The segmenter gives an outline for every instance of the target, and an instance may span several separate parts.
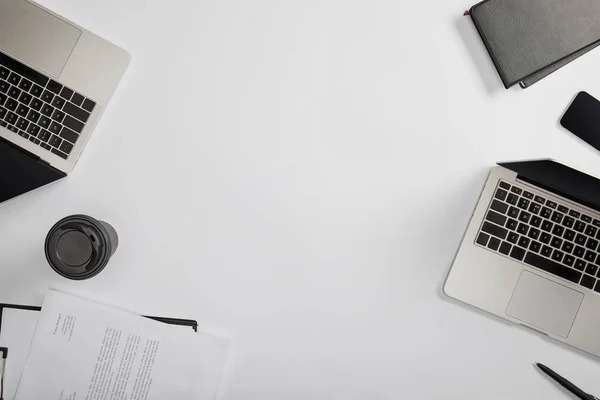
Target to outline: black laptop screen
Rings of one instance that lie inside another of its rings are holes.
[[[520,179],[540,187],[558,194],[573,201],[594,209],[600,212],[600,181],[599,179],[581,172],[559,163],[551,160],[537,160],[533,161],[528,161],[497,164],[518,173]]]

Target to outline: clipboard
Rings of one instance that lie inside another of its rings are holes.
[[[187,326],[192,328],[197,333],[198,324],[195,320],[172,318],[166,317],[144,316],[146,318],[154,320],[160,322],[172,325],[183,326]],[[41,311],[41,307],[37,306],[18,305],[14,304],[0,303],[0,333],[2,328],[2,322],[3,312],[5,308],[18,309],[22,310],[35,311]]]

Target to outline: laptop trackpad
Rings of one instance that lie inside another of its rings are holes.
[[[54,77],[58,77],[62,71],[81,34],[80,30],[25,0],[0,0],[0,49],[28,64],[41,70]]]
[[[567,338],[580,306],[584,298],[584,294],[527,271],[523,271],[506,312],[510,316],[527,323],[544,331],[560,337]]]

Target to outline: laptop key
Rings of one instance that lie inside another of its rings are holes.
[[[558,211],[559,211],[564,214],[568,213],[569,209],[566,207],[562,205],[558,205]]]
[[[39,98],[42,94],[44,89],[41,86],[37,85],[33,85],[33,86],[30,91],[30,93],[34,96]]]
[[[507,218],[507,217],[496,212],[492,210],[489,210],[487,214],[486,219],[497,224],[501,226],[504,226],[506,222]]]
[[[516,195],[511,193],[511,194],[508,195],[506,200],[509,204],[513,205],[517,205],[519,197]]]
[[[529,200],[525,198],[521,198],[519,202],[518,203],[518,207],[522,209],[527,210],[529,206],[530,202]]]
[[[566,241],[564,241],[562,248],[563,251],[567,253],[571,253],[572,252],[574,247],[573,243]]]
[[[581,221],[577,221],[574,226],[574,229],[579,232],[584,232],[585,228],[586,228],[586,224],[585,223]]]
[[[92,100],[88,99],[87,99],[83,102],[82,107],[82,108],[90,113],[92,112],[96,104]]]
[[[507,242],[502,242],[502,243],[499,250],[500,252],[501,253],[505,255],[509,255],[512,245]]]
[[[540,234],[540,241],[546,244],[549,244],[551,239],[551,235],[545,232],[542,232],[541,236]]]
[[[22,92],[21,90],[14,86],[12,86],[9,88],[8,95],[14,99],[18,99]]]
[[[586,228],[585,233],[587,236],[594,237],[598,231],[598,229],[592,225],[588,225]]]
[[[509,206],[508,205],[497,200],[494,200],[491,205],[490,208],[502,214],[505,214],[508,209]]]
[[[565,254],[558,250],[555,250],[552,255],[551,257],[554,261],[561,262],[563,258],[564,255]]]
[[[531,214],[525,211],[522,211],[519,216],[519,221],[526,223],[528,223],[531,216]]]
[[[492,249],[493,250],[497,250],[500,244],[500,240],[498,238],[492,237],[491,237],[488,244],[488,248]]]
[[[564,260],[563,258],[563,263],[568,266],[573,266],[575,261],[575,258],[571,255],[567,255],[569,254],[565,255]]]
[[[514,185],[511,189],[511,192],[515,193],[519,195],[522,193],[522,189],[519,188],[515,186]]]
[[[516,246],[513,246],[510,256],[511,257],[520,261],[524,258],[526,251]]]
[[[0,92],[3,93],[7,93],[10,87],[10,83],[9,85],[8,82],[2,81],[0,79]]]
[[[52,102],[52,105],[57,108],[60,109],[63,107],[66,102],[64,99],[58,96],[56,96]]]
[[[504,189],[509,190],[511,187],[511,185],[506,182],[502,181],[500,181],[499,184],[500,187]],[[82,101],[83,103],[83,99],[82,97]]]
[[[54,121],[52,121],[47,129],[52,133],[58,135],[60,132],[62,128],[62,126],[61,125]]]
[[[547,207],[549,207],[553,209],[554,209],[558,206],[557,205],[555,202],[548,200],[546,203]]]
[[[45,104],[44,104],[40,112],[46,116],[49,117],[53,114],[54,110],[54,109],[51,105]]]
[[[524,236],[522,236],[519,240],[518,245],[521,247],[526,248],[528,247],[530,243],[530,239]]]
[[[513,218],[518,218],[519,213],[519,209],[515,207],[510,207],[508,213],[509,216]]]
[[[526,191],[524,191],[523,194],[524,197],[528,199],[533,199],[534,197],[533,193]]]
[[[542,219],[541,218],[537,216],[533,216],[530,221],[530,224],[535,227],[537,228],[540,227],[541,223],[542,223]]]
[[[72,143],[76,143],[77,139],[78,139],[79,135],[73,131],[65,127],[63,127],[62,132],[61,130],[60,136],[65,139],[66,139]],[[488,214],[493,213],[499,216],[504,218],[506,221],[506,217],[505,217],[490,210]],[[494,222],[496,221],[491,221]]]
[[[478,236],[476,241],[478,245],[479,244],[483,246],[487,246],[488,239],[489,241],[491,236],[486,233],[480,232]]]
[[[587,266],[586,270],[585,272],[591,275],[596,276],[596,275],[598,272],[598,266],[597,266],[593,264],[589,263]]]
[[[598,246],[599,242],[600,241],[590,238],[588,238],[586,245],[587,248],[591,250],[596,250]]]
[[[551,219],[550,218],[552,214],[552,210],[546,207],[543,207],[541,211],[542,218],[543,217],[547,219]]]
[[[81,106],[82,105],[85,98],[85,97],[81,95],[78,93],[74,93],[71,99],[71,102],[77,106]],[[511,186],[503,182],[501,182],[500,184],[500,188],[501,187],[508,190],[510,187]],[[509,187],[502,186],[505,185]]]
[[[58,148],[62,142],[62,139],[55,135],[54,136],[53,134],[48,143],[52,146],[56,148]]]
[[[575,222],[575,220],[571,217],[565,217],[563,220],[562,224],[566,227],[568,228],[572,228]]]
[[[584,221],[588,223],[592,223],[592,218],[590,216],[583,214],[580,218]]]
[[[29,125],[29,123],[26,119],[22,118],[19,118],[18,123],[17,121],[16,127],[20,129],[21,130],[26,130]]]
[[[19,101],[25,105],[29,105],[30,101],[32,100],[32,96],[29,94],[25,92],[23,92],[19,98]]]
[[[30,109],[28,107],[21,104],[21,105],[18,106],[16,112],[19,116],[24,117],[26,117],[29,112]]]
[[[585,287],[593,290],[596,283],[596,279],[588,275],[585,275],[585,273],[581,280],[580,284]]]
[[[61,91],[63,87],[61,84],[53,80],[50,80],[47,85],[47,89],[56,94],[59,94]]]
[[[524,259],[525,263],[552,274],[568,280],[575,283],[578,283],[582,275],[581,273],[570,268],[562,265],[554,261],[545,258],[528,251]]]
[[[37,111],[40,111],[44,104],[40,99],[34,98],[29,106],[33,109]]]
[[[12,132],[17,133],[18,135],[19,130],[14,126],[12,125],[10,125],[6,128]]]
[[[555,225],[552,231],[552,234],[556,236],[562,237],[563,234],[565,230],[565,228],[559,225]]]
[[[58,123],[62,123],[64,119],[65,115],[65,113],[59,110],[55,110],[53,114],[52,115],[52,119],[58,122]]]
[[[18,86],[21,89],[25,91],[29,91],[33,85],[32,82],[26,79],[22,79]]]
[[[575,243],[576,243],[583,246],[586,243],[587,237],[581,234],[577,234],[575,238]]]
[[[510,232],[508,235],[507,239],[510,243],[515,244],[518,242],[519,236],[519,235],[513,232]]]
[[[530,227],[528,236],[533,239],[536,240],[539,238],[540,232],[538,229],[534,228],[531,228]]]
[[[21,130],[19,130],[18,133],[18,135],[26,139],[29,139],[30,135],[25,132]]]
[[[575,218],[579,218],[581,214],[578,212],[574,210],[571,210],[569,213],[569,215]]]
[[[554,237],[551,241],[550,245],[555,248],[558,249],[560,249],[563,242],[562,239],[558,238],[559,237]]]
[[[44,116],[43,116],[39,119],[38,123],[42,128],[46,129],[50,126],[51,120]]]
[[[64,106],[63,111],[77,119],[85,123],[89,119],[90,113],[80,108],[69,102],[67,102]],[[498,189],[501,190],[504,192],[502,189]]]
[[[64,140],[59,149],[66,154],[70,154],[71,150],[72,150],[73,146],[72,144],[65,140]]]
[[[556,211],[552,214],[551,220],[556,223],[560,223],[562,219],[563,215],[563,214]]]
[[[587,250],[585,254],[584,259],[589,262],[594,262],[596,258],[597,254],[594,252],[590,250]]]
[[[599,227],[600,227],[600,220],[596,219],[594,219],[592,223],[593,223],[594,226]]]
[[[8,79],[8,82],[15,86],[18,85],[19,82],[21,78],[16,74],[14,72],[12,73],[11,73]]]
[[[519,223],[519,225],[517,229],[517,232],[522,235],[528,234],[527,233],[529,228],[528,225],[521,223]]]
[[[47,90],[45,90],[42,95],[41,98],[41,99],[47,103],[51,103],[54,97],[54,94],[51,92]]]
[[[28,128],[27,129],[27,133],[32,134],[30,135],[38,137],[37,136],[39,133],[41,129],[40,127],[34,124],[30,124]]]
[[[0,119],[4,119],[4,118],[8,111],[5,108],[1,107],[0,108]]]
[[[539,196],[535,196],[534,201],[540,203],[540,204],[544,204],[546,200],[543,197]]]
[[[552,253],[552,248],[546,245],[543,245],[542,247],[541,254],[549,258]]]
[[[83,123],[73,118],[69,115],[66,115],[64,119],[63,124],[68,127],[74,131],[78,133],[81,133],[83,129],[84,125]]]
[[[10,71],[4,67],[0,66],[0,78],[6,80],[8,77],[10,73]]]
[[[47,130],[43,130],[43,128],[40,133],[39,132],[38,137],[41,141],[46,142],[50,139],[51,135]],[[51,149],[46,149],[49,150]]]
[[[542,222],[541,229],[547,232],[551,232],[554,224],[549,221],[545,220]]]
[[[481,230],[493,236],[500,237],[498,238],[505,239],[508,233],[508,231],[507,230],[503,228],[486,221],[483,225]],[[57,146],[54,147],[58,147],[58,144]]]
[[[27,119],[32,122],[36,124],[39,119],[41,114],[34,110],[30,110],[28,114],[27,115]]]
[[[564,238],[567,240],[573,241],[575,237],[576,233],[573,231],[569,229],[568,229],[565,231]]]
[[[62,91],[60,92],[60,96],[64,99],[69,101],[74,93],[74,91],[66,87],[63,87]]]
[[[504,190],[502,189],[498,189],[495,194],[495,198],[500,199],[498,200],[504,201],[506,198],[508,193]]]
[[[43,148],[49,151],[53,148],[46,143],[43,143],[43,142],[39,145]]]
[[[535,215],[536,215],[540,212],[541,208],[541,205],[537,203],[531,203],[530,207],[529,208],[529,212],[530,212]]]
[[[9,111],[5,119],[7,123],[13,125],[17,122],[18,118],[19,117],[15,114]]]
[[[586,266],[586,262],[580,259],[576,259],[574,266],[574,268],[580,271],[584,271]]]
[[[584,254],[585,254],[585,250],[584,248],[579,246],[575,246],[573,253],[576,257],[583,258]]]
[[[536,241],[532,241],[530,245],[529,250],[534,252],[537,253],[540,251],[541,247],[541,243]]]
[[[41,143],[40,140],[39,140],[33,136],[30,136],[29,139],[31,141],[35,144],[39,144],[38,145]]]
[[[51,152],[59,156],[64,159],[67,159],[68,157],[68,155],[58,150],[59,149],[52,148]]]

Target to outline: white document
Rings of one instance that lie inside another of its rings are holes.
[[[18,383],[25,365],[27,356],[33,336],[39,314],[39,311],[35,311],[18,309],[4,308],[2,315],[2,328],[0,332],[0,346],[9,348],[3,385],[4,396],[4,400],[13,400],[15,396]]]
[[[27,360],[17,391],[15,400],[90,400],[213,399],[216,395],[223,369],[229,353],[229,341],[211,335],[177,330],[170,326],[103,305],[51,290],[44,300]]]

